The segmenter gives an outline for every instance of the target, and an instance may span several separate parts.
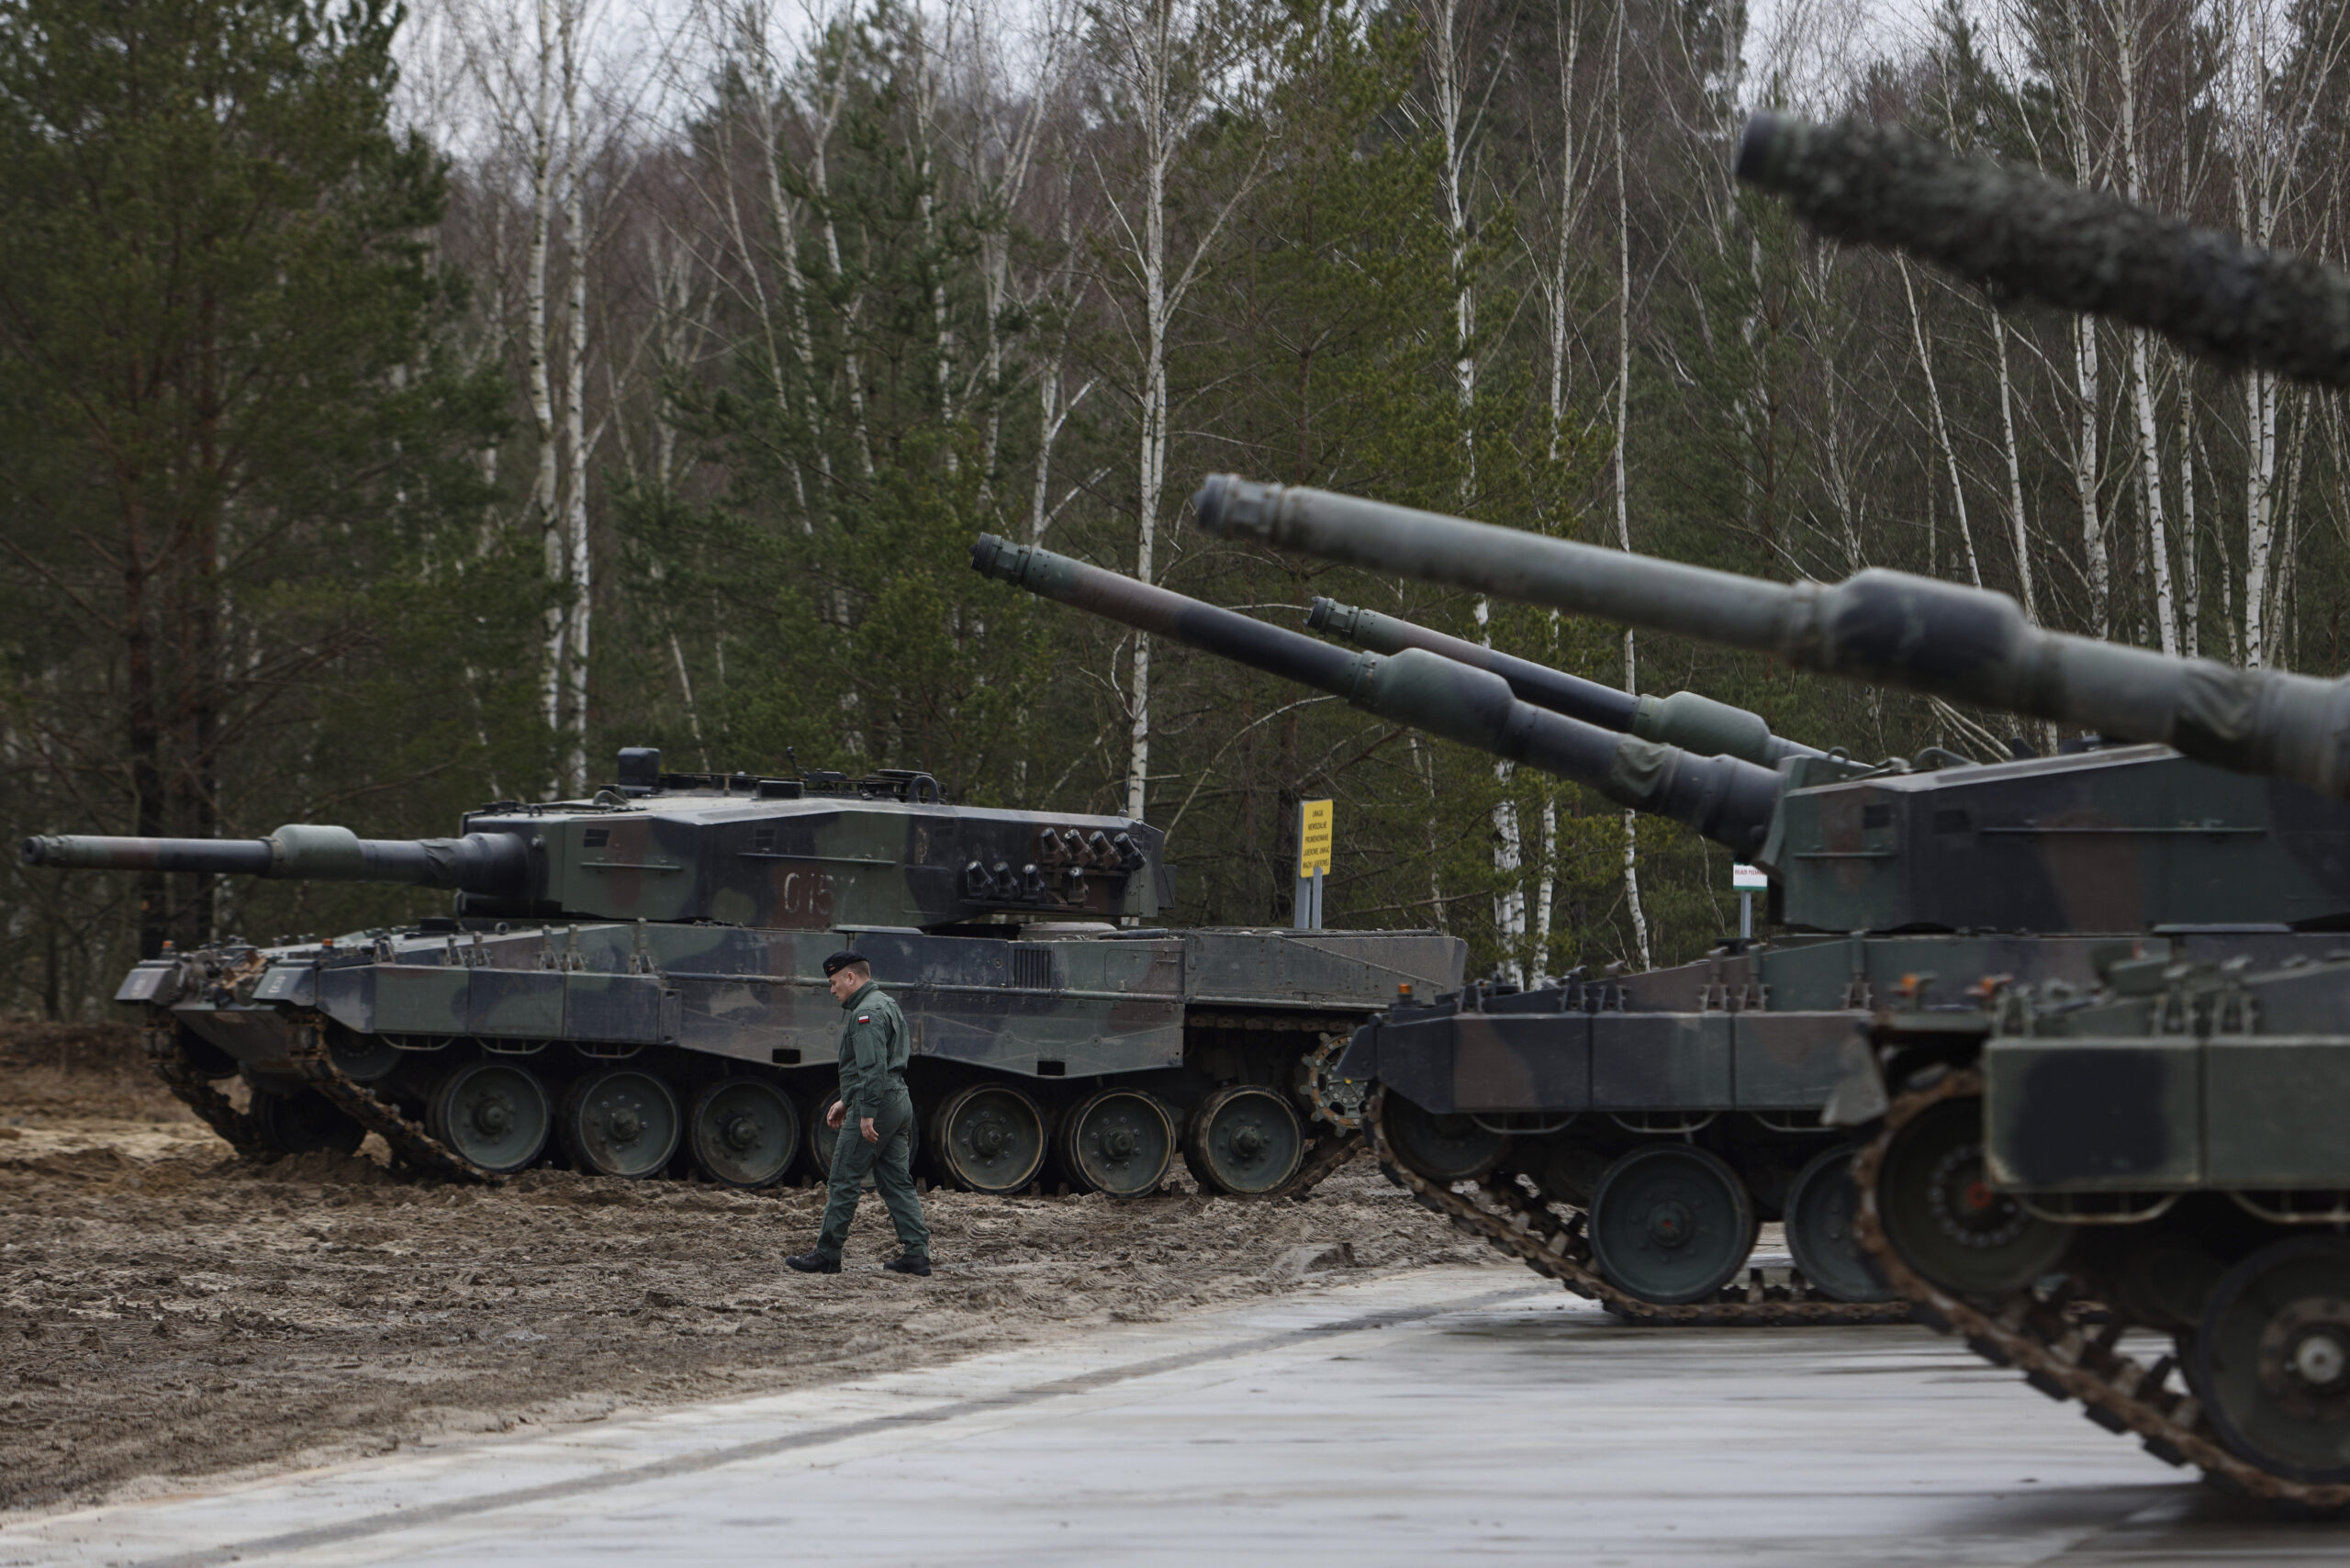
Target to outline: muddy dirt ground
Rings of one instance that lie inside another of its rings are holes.
[[[813,1186],[748,1195],[677,1181],[639,1183],[539,1170],[493,1191],[391,1175],[374,1138],[355,1157],[308,1156],[263,1166],[240,1160],[148,1077],[129,1028],[0,1025],[0,1509],[35,1508],[171,1491],[176,1477],[262,1472],[530,1425],[596,1420],[624,1407],[751,1393],[942,1361],[1095,1325],[1433,1263],[1504,1263],[1412,1204],[1360,1159],[1302,1202],[1246,1203],[1180,1194],[1117,1204],[1098,1197],[996,1198],[939,1191],[927,1197],[939,1270],[926,1281],[878,1272],[894,1246],[877,1200],[863,1204],[842,1277],[799,1277],[779,1261],[812,1239],[823,1195]]]

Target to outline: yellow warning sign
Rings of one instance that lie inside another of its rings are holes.
[[[1331,870],[1335,809],[1331,799],[1301,801],[1300,851],[1298,874],[1302,879],[1319,871],[1326,874]]]

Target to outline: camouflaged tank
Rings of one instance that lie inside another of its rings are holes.
[[[2344,940],[2295,929],[2350,924],[2350,812],[2308,790],[2202,766],[2163,747],[2111,747],[1977,767],[1947,753],[1866,765],[1774,735],[1760,716],[1690,693],[1643,699],[1373,612],[1318,600],[1308,623],[1366,644],[1348,652],[1041,551],[982,541],[981,567],[1046,595],[1340,695],[1371,711],[1582,782],[1622,803],[1677,820],[1771,870],[1775,940],[1727,946],[1693,964],[1632,974],[1577,972],[1532,991],[1490,982],[1400,1005],[1357,1032],[1337,1070],[1344,1082],[1371,1087],[1371,1133],[1392,1175],[1427,1203],[1532,1266],[1630,1318],[1686,1324],[1907,1320],[1853,1232],[1852,1140],[1820,1116],[1860,1029],[1917,975],[2095,985],[2097,958],[2126,933],[2134,950],[2192,959],[2258,950],[2274,960],[2322,954]],[[1762,1221],[1784,1221],[1794,1268],[1758,1269],[1751,1249]],[[1227,480],[1202,499],[1203,521],[1221,524]]]
[[[1919,1315],[2171,1463],[2197,1465],[2221,1487],[2326,1514],[2350,1506],[2350,942],[2311,962],[2250,950],[2216,963],[2112,948],[2092,986],[1997,984],[1968,1005],[1909,993],[1879,1018],[1831,1112],[1870,1138],[1858,1164],[1863,1238]],[[1740,142],[1740,175],[1781,194],[1823,234],[1902,249],[2006,293],[2152,328],[2199,356],[2337,387],[2350,383],[2350,274],[1980,159],[1967,159],[1891,129],[1756,117]],[[2172,743],[2217,765],[2288,776],[2342,796],[2350,740],[2344,684],[2098,649],[2022,627],[2011,606],[1920,595],[1884,678],[1905,687],[2004,691],[2031,711]],[[2091,1329],[2082,1300],[2103,1304],[2110,1320]],[[1830,667],[1883,655],[1830,649]]]
[[[373,1129],[408,1164],[457,1176],[496,1177],[554,1157],[591,1172],[634,1178],[688,1171],[743,1189],[826,1168],[840,1014],[820,969],[826,954],[853,943],[903,1009],[912,1035],[909,1079],[931,1170],[956,1184],[1002,1193],[1052,1181],[1125,1197],[1158,1191],[1179,1151],[1204,1189],[1245,1196],[1303,1191],[1359,1146],[1353,1119],[1322,1084],[1345,1033],[1404,988],[1457,985],[1464,945],[1437,933],[1165,929],[1149,924],[1173,900],[1160,831],[1127,818],[952,807],[922,773],[701,776],[663,772],[656,751],[623,750],[616,783],[582,801],[486,806],[451,840],[365,841],[341,826],[294,825],[252,841],[35,836],[23,845],[28,864],[397,883],[452,890],[454,913],[409,926],[266,947],[236,941],[140,962],[116,998],[145,1008],[150,1055],[165,1083],[242,1152],[352,1149]],[[215,1085],[235,1074],[252,1088],[241,1110]]]
[[[1749,955],[1773,1012],[1788,1004],[1786,959],[1852,953],[1855,1031],[1822,1121],[1861,1139],[1850,1165],[1852,1226],[1870,1263],[1921,1317],[2171,1462],[2195,1465],[2221,1486],[2312,1510],[2350,1508],[2350,935],[2349,684],[2117,646],[2031,627],[2004,596],[1886,571],[1836,584],[1771,584],[1341,498],[1225,482],[1202,499],[1208,526],[1352,562],[1762,651],[1798,666],[2091,726],[2143,743],[1985,766],[1887,767],[1816,784],[1808,758],[1781,764],[1785,797],[1762,852],[1778,913],[1793,926],[1942,927],[1937,933],[1785,940]],[[1400,1010],[1376,1027],[1378,1073],[1391,1088],[1439,1059],[1463,1082],[1521,1081],[1549,1061],[1580,1081],[1580,1064],[1451,1021],[1436,1047],[1403,1048],[1416,1015]],[[1967,925],[2084,934],[2000,937],[1951,927]]]

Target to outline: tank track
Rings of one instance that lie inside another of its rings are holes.
[[[1856,1151],[1852,1172],[1858,1194],[1854,1231],[1894,1288],[1914,1306],[1916,1319],[1941,1332],[1964,1338],[1969,1349],[1993,1365],[2019,1370],[2031,1386],[2056,1401],[2079,1400],[2088,1419],[2118,1435],[2136,1435],[2149,1452],[2175,1466],[2195,1465],[2216,1488],[2317,1513],[2336,1513],[2350,1506],[2350,1485],[2302,1484],[2279,1477],[2234,1455],[2219,1441],[2192,1391],[2168,1386],[2179,1361],[2167,1354],[2149,1366],[2117,1351],[2118,1342],[2129,1326],[2118,1320],[2085,1323],[2066,1297],[2027,1287],[1992,1298],[1968,1298],[1942,1290],[1911,1270],[1887,1242],[1877,1204],[1877,1178],[1895,1133],[1927,1108],[1947,1100],[1981,1095],[1980,1073],[1956,1070],[1930,1087],[1896,1096],[1877,1137]]]
[[[1348,1131],[1324,1135],[1311,1143],[1297,1172],[1287,1182],[1266,1195],[1274,1198],[1304,1199],[1316,1186],[1361,1153],[1365,1144],[1360,1132]]]
[[[1716,1300],[1681,1305],[1659,1305],[1628,1294],[1605,1279],[1595,1262],[1581,1212],[1563,1219],[1511,1178],[1442,1185],[1410,1170],[1393,1153],[1383,1132],[1384,1087],[1373,1090],[1365,1111],[1366,1132],[1384,1176],[1434,1213],[1582,1297],[1597,1300],[1611,1315],[1632,1323],[1699,1327],[1782,1327],[1906,1323],[1913,1320],[1908,1303],[1848,1303],[1811,1294],[1801,1286],[1763,1285],[1752,1275],[1748,1284],[1729,1284]],[[1473,1195],[1453,1190],[1458,1186],[1472,1187]]]
[[[190,1109],[241,1157],[262,1160],[274,1159],[283,1152],[263,1135],[252,1115],[235,1106],[193,1062],[184,1044],[179,1025],[168,1016],[151,1018],[142,1030],[144,1050],[153,1072],[172,1094]]]
[[[299,1025],[292,1057],[308,1084],[364,1127],[383,1137],[398,1162],[418,1170],[488,1185],[501,1184],[505,1179],[469,1161],[349,1076],[333,1062],[326,1046],[324,1020],[313,1017]]]

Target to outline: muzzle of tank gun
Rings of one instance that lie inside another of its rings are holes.
[[[24,840],[20,854],[24,864],[65,868],[154,870],[243,875],[285,879],[378,882],[452,889],[475,893],[510,895],[523,892],[528,872],[528,850],[522,840],[510,834],[474,833],[455,839],[364,840],[342,826],[287,824],[263,839],[229,840],[74,835],[33,836]]]
[[[1205,485],[1194,503],[1203,528],[1364,567],[1765,654],[1796,666],[2091,729],[2110,737],[2165,744],[2213,766],[2288,778],[2327,793],[2350,796],[2350,686],[2273,670],[2245,670],[2035,628],[2007,595],[1875,568],[1835,585],[1778,584],[1312,489],[1261,485],[1222,475]]]
[[[1042,550],[984,536],[972,554],[976,568],[1048,597],[1334,695],[1373,715],[1588,785],[1626,806],[1672,817],[1748,857],[1763,844],[1782,785],[1776,773],[1730,756],[1702,756],[1617,733],[1519,700],[1503,678],[1417,647],[1389,655],[1346,652],[1299,633]]]
[[[2350,386],[2350,273],[2289,252],[2266,251],[2132,205],[2113,193],[2085,190],[1984,158],[1966,157],[1899,129],[1849,120],[1825,126],[1775,114],[1758,114],[1744,128],[1735,160],[1738,178],[1785,197],[1797,217],[1824,237],[1900,251],[1988,287],[2004,298],[2033,300],[2157,330],[2183,349],[2226,366],[2255,366],[2322,386]]]
[[[1687,690],[1662,697],[1639,696],[1371,610],[1317,597],[1308,618],[1308,627],[1384,655],[1416,647],[1502,677],[1519,700],[1618,733],[1629,734],[1704,756],[1728,755],[1771,768],[1788,756],[1819,756],[1818,750],[1775,736],[1760,715]]]

